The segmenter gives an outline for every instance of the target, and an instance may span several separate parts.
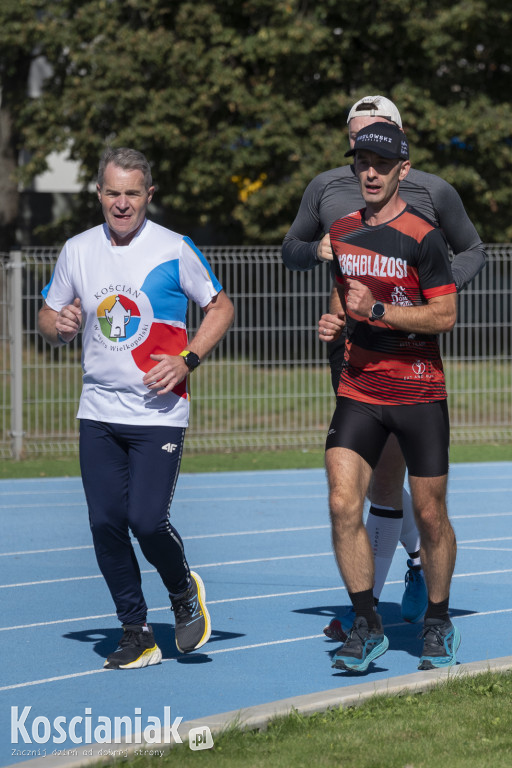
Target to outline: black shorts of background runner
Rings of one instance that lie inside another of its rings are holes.
[[[331,422],[326,441],[326,450],[336,447],[347,448],[357,453],[374,469],[390,433],[396,434],[410,475],[420,477],[435,477],[447,474],[449,461],[449,418],[446,400],[412,405],[378,405],[361,402],[344,397],[338,397],[335,411]]]

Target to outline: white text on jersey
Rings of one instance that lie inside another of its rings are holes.
[[[404,259],[384,256],[379,254],[356,254],[345,253],[338,255],[338,257],[342,274],[355,277],[360,276],[370,275],[378,277],[402,278],[407,277],[407,263]]]

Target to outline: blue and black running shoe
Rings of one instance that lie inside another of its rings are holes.
[[[437,668],[445,668],[456,664],[456,653],[460,644],[461,638],[459,630],[454,626],[450,620],[446,621],[440,621],[432,618],[425,620],[422,636],[424,640],[423,651],[418,667],[419,670],[427,670]]]
[[[375,614],[380,625],[376,628],[369,628],[365,618],[358,616],[355,621],[344,644],[334,653],[332,667],[338,669],[364,672],[372,661],[385,653],[389,646],[388,638],[384,635],[380,616]]]

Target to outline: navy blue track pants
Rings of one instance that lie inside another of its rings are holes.
[[[97,560],[115,604],[118,618],[124,624],[142,624],[146,622],[147,607],[142,591],[140,570],[130,536],[130,530],[139,542],[143,555],[157,570],[169,594],[176,595],[185,591],[189,584],[189,570],[181,537],[170,522],[170,508],[180,467],[185,429],[180,427],[122,425],[82,419],[80,423],[80,461],[82,480],[89,510],[89,518]]]

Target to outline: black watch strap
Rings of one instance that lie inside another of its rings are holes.
[[[183,350],[180,354],[184,359],[184,361],[188,368],[191,373],[194,370],[199,366],[201,361],[197,354],[188,350]]]

